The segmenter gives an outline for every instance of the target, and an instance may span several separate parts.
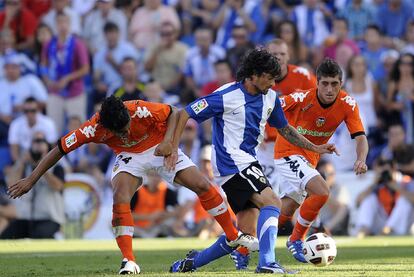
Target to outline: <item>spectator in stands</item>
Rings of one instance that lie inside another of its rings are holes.
[[[351,39],[358,40],[362,40],[367,26],[370,24],[374,23],[375,20],[374,15],[375,17],[374,11],[365,3],[363,3],[363,0],[353,0],[347,4],[343,10],[338,11],[338,16],[346,19],[349,27],[349,35]]]
[[[194,5],[193,1],[189,0],[181,1],[181,6],[182,10],[181,19],[185,21],[192,23],[191,27],[197,28],[203,26],[213,27],[213,23],[220,8],[221,0],[203,0],[199,1],[198,5]]]
[[[176,30],[180,31],[180,21],[176,11],[173,7],[168,6],[161,4],[161,0],[144,0],[144,6],[136,10],[132,16],[129,28],[130,39],[141,52],[145,52],[150,46],[158,44],[160,27],[163,22],[170,22],[174,25]]]
[[[64,130],[65,122],[65,113],[67,116],[78,115],[83,121],[86,116],[86,94],[84,80],[83,78],[89,73],[89,59],[87,49],[84,43],[78,37],[71,33],[70,24],[70,16],[64,12],[56,14],[56,23],[58,35],[53,37],[52,39],[44,49],[42,57],[42,64],[41,75],[50,93],[48,98],[47,109],[47,113],[56,123],[59,134]]]
[[[380,7],[376,19],[378,25],[385,36],[392,38],[400,38],[404,36],[406,28],[408,22],[413,16],[413,12],[410,6],[402,0],[389,0],[384,4]]]
[[[282,39],[287,44],[289,53],[289,62],[292,64],[298,65],[301,63],[308,61],[308,49],[304,43],[302,43],[301,39],[298,32],[296,25],[292,21],[288,20],[284,20],[279,23],[276,27],[276,37]]]
[[[223,4],[221,5],[218,13],[215,17],[212,23],[212,27],[217,31],[216,44],[222,47],[227,49],[233,46],[234,42],[232,38],[233,27],[240,25],[244,25],[249,37],[252,33],[256,31],[256,23],[251,19],[260,17],[260,6],[257,2],[253,1],[237,0],[225,0]]]
[[[379,79],[377,79],[378,86],[380,93],[382,101],[382,109],[386,111],[386,102],[388,90],[388,86],[391,78],[391,73],[393,69],[395,64],[399,58],[400,56],[399,52],[393,49],[388,49],[383,52],[380,57],[380,73],[381,71]]]
[[[17,215],[16,219],[11,221],[9,225],[0,236],[1,239],[36,238],[54,238],[55,233],[58,232],[65,219],[63,195],[64,183],[64,172],[62,166],[56,165],[40,178],[36,185],[36,188],[20,198],[11,202],[16,206]],[[50,148],[45,136],[39,132],[34,134],[30,146],[30,150],[18,158],[6,178],[8,186],[14,183],[18,180],[29,175],[37,165],[41,158],[47,154]]]
[[[410,54],[403,54],[397,61],[392,70],[388,86],[387,99],[388,119],[390,121],[401,120],[403,121],[407,136],[407,143],[413,142],[414,136],[414,115],[413,111],[414,93],[414,56]]]
[[[138,80],[138,72],[137,63],[135,59],[130,57],[126,57],[122,62],[120,66],[120,71],[122,79],[122,83],[120,87],[110,90],[110,94],[114,94],[117,97],[121,98],[123,101],[144,99],[143,93],[144,87],[145,89],[145,84]]]
[[[383,46],[382,37],[381,31],[377,25],[368,25],[365,30],[364,38],[366,43],[362,49],[362,54],[365,59],[369,71],[373,76],[375,80],[379,80],[383,78],[386,78],[381,61],[381,56],[385,53],[387,49]]]
[[[35,98],[39,103],[41,109],[45,108],[48,97],[47,91],[41,80],[37,76],[32,74],[22,75],[23,65],[25,62],[26,57],[19,53],[12,53],[5,56],[4,61],[4,66],[5,78],[0,81],[0,89],[3,94],[6,90],[11,94],[11,98],[14,115],[18,115],[22,110],[23,105],[26,98],[31,97]]]
[[[13,33],[15,38],[16,46],[15,46],[17,50],[30,52],[34,44],[34,37],[37,26],[38,21],[31,11],[22,6],[21,0],[6,0],[5,3],[5,8],[3,12],[0,12],[0,29],[11,29]]]
[[[414,193],[412,180],[408,175],[404,176],[398,170],[395,161],[379,159],[375,167],[376,178],[374,184],[370,186],[358,195],[357,200],[358,213],[356,222],[357,234],[358,237],[363,237],[367,235],[388,234],[403,235],[407,234],[412,213],[413,207],[409,200],[414,200]],[[399,153],[407,157],[403,152]],[[402,191],[402,195],[397,191]],[[405,147],[404,151],[409,150]],[[414,154],[412,150],[410,155]]]
[[[93,67],[94,69],[93,74],[95,91],[94,92],[94,103],[98,102],[106,96],[109,88],[119,87],[122,83],[122,77],[120,73],[120,66],[124,59],[128,57],[133,58],[136,62],[139,58],[138,52],[132,44],[126,41],[121,38],[119,28],[115,23],[107,22],[104,27],[106,43],[101,44],[99,49],[95,55],[93,61]]]
[[[36,18],[40,18],[47,13],[50,9],[52,4],[52,0],[22,0],[23,4],[24,7],[31,11]]]
[[[397,122],[395,122],[388,126],[387,135],[387,137],[388,141],[386,147],[382,149],[381,153],[381,157],[386,160],[390,160],[394,159],[394,154],[397,149],[402,145],[406,145],[406,136],[404,128],[402,124]]]
[[[360,50],[355,41],[348,37],[348,28],[349,28],[346,18],[334,18],[333,25],[333,35],[325,43],[324,53],[324,57],[328,57],[333,59],[337,61],[342,68],[346,68],[349,60],[353,56],[359,54]]]
[[[181,42],[177,41],[178,35],[178,31],[172,22],[163,22],[160,28],[160,40],[158,44],[151,46],[148,50],[144,59],[146,71],[150,73],[153,79],[157,81],[166,92],[170,93],[179,94],[182,89],[183,76],[182,72],[183,72],[186,54],[188,49],[186,45]]]
[[[225,57],[225,53],[224,49],[217,45],[212,44],[213,40],[213,34],[211,30],[207,28],[200,28],[195,31],[196,42],[196,46],[191,48],[187,53],[184,71],[186,79],[186,86],[191,92],[193,96],[199,96],[202,85],[203,86],[216,78],[214,67],[215,62]]]
[[[53,6],[45,16],[43,17],[42,22],[49,26],[53,31],[54,35],[58,35],[57,23],[56,18],[59,13],[64,13],[68,15],[70,19],[70,32],[74,34],[81,34],[81,19],[78,13],[75,12],[68,4],[68,0],[53,0]]]
[[[222,59],[215,62],[214,67],[215,71],[216,79],[208,83],[203,86],[201,92],[201,96],[205,96],[210,94],[223,85],[231,82],[234,81],[234,78],[231,66],[228,60],[226,59]]]
[[[48,143],[52,144],[56,142],[58,137],[55,125],[52,119],[44,115],[40,112],[39,105],[35,98],[29,97],[24,101],[23,108],[23,114],[12,121],[10,127],[8,135],[8,142],[10,147],[10,151],[13,162],[17,161],[22,155],[26,151],[30,148],[33,137],[35,133],[39,132],[43,134]]]
[[[84,21],[83,28],[83,37],[86,41],[91,54],[94,54],[100,49],[104,46],[107,41],[105,39],[106,35],[104,27],[107,23],[111,22],[117,26],[119,31],[119,38],[122,42],[127,40],[127,19],[124,13],[120,10],[114,8],[114,0],[97,0],[97,8],[87,15]]]
[[[368,137],[369,137],[371,133],[375,133],[378,125],[378,121],[375,108],[375,99],[377,96],[378,91],[376,88],[376,84],[371,75],[368,71],[366,62],[363,56],[357,55],[350,58],[347,67],[346,75],[348,76],[344,87],[348,94],[354,98],[358,104],[362,121],[363,119],[365,130],[366,128]]]
[[[324,6],[319,4],[319,0],[303,0],[303,4],[294,7],[292,14],[292,19],[295,23],[299,32],[301,38],[307,47],[312,48],[321,46],[329,34],[328,26],[325,20],[324,10]]]
[[[233,27],[232,31],[231,36],[234,42],[234,46],[228,49],[226,55],[229,62],[230,62],[233,73],[235,75],[237,69],[240,61],[245,54],[247,52],[256,46],[250,41],[249,37],[249,33],[245,25],[238,25]]]
[[[405,40],[406,44],[405,45],[401,51],[403,53],[409,53],[413,55],[414,55],[414,19],[410,21],[409,21],[407,25],[405,36]]]
[[[179,104],[179,97],[176,95],[171,95],[167,93],[166,92],[161,86],[161,84],[155,80],[151,79],[150,81],[145,84],[145,87],[143,91],[143,96],[146,101],[159,103],[163,103],[175,106]]]
[[[35,42],[33,53],[33,58],[36,63],[37,68],[36,69],[36,74],[40,76],[41,72],[40,71],[40,66],[43,48],[49,43],[53,36],[53,32],[51,28],[47,25],[43,23],[40,23],[36,31]]]
[[[198,138],[198,124],[195,120],[191,119],[187,123],[184,129],[183,134],[181,138],[180,145],[180,149],[197,165],[199,165],[200,161],[200,156],[201,142]]]
[[[167,184],[154,172],[150,172],[148,175],[148,179],[144,186],[135,193],[131,201],[131,209],[134,220],[134,237],[151,238],[163,236],[168,236],[174,234],[174,228],[181,225],[183,221],[183,212],[178,205],[177,198],[177,193],[169,188]]]
[[[320,219],[325,231],[332,235],[347,235],[347,228],[349,216],[349,210],[348,206],[350,203],[350,198],[348,190],[343,186],[337,183],[335,169],[333,164],[327,161],[321,160],[318,165],[317,168],[321,175],[326,181],[330,189],[330,193],[328,201],[322,209],[320,213]]]

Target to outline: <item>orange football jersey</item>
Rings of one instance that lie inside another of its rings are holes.
[[[352,138],[359,135],[365,134],[363,125],[359,114],[359,110],[356,101],[350,96],[345,91],[341,90],[335,102],[327,107],[322,106],[317,96],[317,88],[309,90],[298,90],[290,95],[279,98],[289,124],[296,128],[298,132],[315,144],[320,145],[326,143],[334,133],[337,128],[344,120]],[[292,155],[301,155],[308,159],[311,164],[316,167],[320,157],[317,153],[303,149],[292,144],[286,140],[281,136],[277,136],[274,151],[275,160]]]
[[[303,90],[311,89],[316,87],[317,85],[316,77],[305,68],[294,65],[288,64],[288,72],[286,76],[280,81],[275,83],[275,85],[272,89],[276,91],[280,95],[288,95],[298,89]],[[277,132],[276,128],[270,127],[269,124],[266,124],[266,134],[265,141],[275,141],[277,136]]]
[[[59,147],[62,153],[68,153],[86,143],[92,142],[97,143],[102,143],[108,145],[117,155],[121,152],[140,153],[160,143],[164,137],[167,127],[167,120],[172,110],[170,106],[165,104],[155,103],[137,100],[123,102],[127,108],[131,118],[130,128],[127,136],[121,138],[99,124],[99,113],[96,113],[92,118],[87,121],[78,129],[72,131],[60,139]]]

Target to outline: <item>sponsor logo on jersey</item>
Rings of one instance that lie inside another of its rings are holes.
[[[208,102],[204,99],[202,99],[198,101],[191,105],[191,109],[196,113],[194,114],[198,114],[202,111],[208,107]]]
[[[307,135],[317,137],[328,137],[332,136],[334,132],[322,132],[313,130],[309,130],[304,128],[300,126],[298,126],[297,129],[298,132],[303,135]]]
[[[114,164],[113,168],[113,172],[116,172],[118,169],[120,165],[118,161],[117,163]]]
[[[316,125],[317,127],[321,127],[325,124],[326,120],[324,117],[318,117],[318,119],[316,121]]]
[[[352,107],[352,110],[353,112],[356,106],[356,100],[350,96],[348,95],[340,99]]]
[[[152,116],[151,112],[146,108],[148,107],[137,107],[137,109],[133,115],[132,114],[131,118],[139,117],[137,118],[143,118],[152,117]]]
[[[77,142],[77,138],[75,133],[73,133],[65,139],[65,144],[67,148],[69,148]]]
[[[306,97],[309,93],[311,91],[308,91],[304,92],[296,92],[289,95],[294,99],[295,102],[303,102]]]
[[[86,138],[95,137],[95,135],[97,124],[93,125],[95,126],[87,126],[82,129],[79,129],[82,134],[85,135]]]

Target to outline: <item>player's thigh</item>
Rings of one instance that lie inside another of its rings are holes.
[[[306,190],[309,195],[328,195],[329,193],[329,188],[326,182],[322,177],[321,175],[316,175],[309,180],[306,185]]]
[[[209,181],[202,174],[195,165],[194,165],[181,170],[176,173],[174,180],[174,182],[187,188],[191,190],[197,194],[198,195],[208,191],[211,185]]]
[[[245,233],[255,236],[256,236],[257,226],[257,222],[259,214],[259,209],[255,208],[248,208],[246,209],[241,211],[237,213],[236,218],[237,216],[237,225],[238,229]]]
[[[282,203],[279,197],[275,194],[271,188],[272,187],[268,187],[259,193],[252,194],[250,201],[260,208],[267,206],[272,206],[276,207],[280,209]]]
[[[140,187],[143,182],[146,175],[145,169],[142,165],[143,158],[140,154],[121,152],[116,158],[112,171],[112,177],[113,197],[115,203],[120,203],[129,202],[136,190]]]
[[[256,162],[250,165],[246,168],[225,182],[222,186],[223,191],[225,192],[230,206],[236,215],[240,211],[250,208],[261,208],[251,201],[252,195],[257,194],[261,194],[266,188],[270,189],[270,185],[267,180],[267,179],[262,171],[261,166]]]
[[[307,195],[306,190],[306,186],[309,181],[314,177],[320,175],[318,171],[312,167],[310,163],[303,157],[298,155],[291,155],[293,156],[285,157],[280,159],[274,160],[275,166],[278,182],[280,186],[280,198],[288,197],[294,200],[299,204],[303,202]]]

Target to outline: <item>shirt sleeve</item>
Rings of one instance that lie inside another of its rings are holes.
[[[83,125],[79,128],[70,132],[66,135],[61,138],[58,144],[59,149],[62,154],[66,154],[78,148],[84,144],[91,142],[99,143],[99,135],[97,131],[98,124],[97,123],[97,113],[91,119],[82,124]]]
[[[345,122],[352,139],[360,135],[365,135],[365,131],[360,117],[358,105],[357,106],[356,101],[353,106],[349,107],[346,118],[345,117]]]
[[[289,124],[288,123],[281,105],[281,101],[277,98],[275,102],[275,106],[270,115],[268,119],[268,121],[269,125],[278,129],[285,127]]]
[[[189,116],[194,119],[199,123],[223,113],[224,109],[223,104],[223,99],[221,94],[217,93],[213,93],[209,95],[198,99],[186,106],[185,109]]]

